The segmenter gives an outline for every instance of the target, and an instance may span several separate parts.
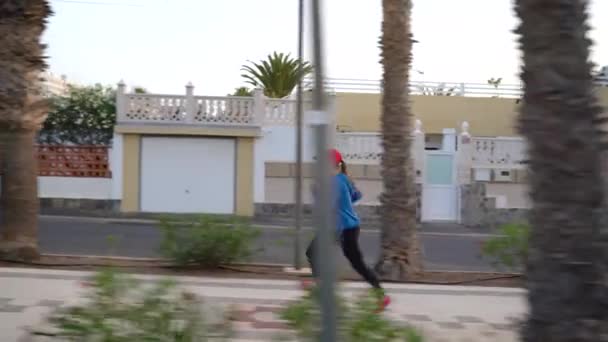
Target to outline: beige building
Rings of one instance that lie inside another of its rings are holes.
[[[445,96],[411,95],[411,107],[414,117],[422,121],[425,133],[430,134],[441,134],[444,128],[458,128],[465,121],[470,124],[472,136],[518,136],[515,126],[519,108],[519,100],[515,98],[459,96]],[[352,132],[380,132],[381,94],[375,93],[336,93],[336,104],[338,128],[343,131]],[[598,94],[600,105],[608,109],[608,88],[598,88]]]
[[[70,83],[65,75],[57,75],[50,72],[45,72],[41,75],[42,91],[45,96],[59,96],[67,94],[69,87]]]

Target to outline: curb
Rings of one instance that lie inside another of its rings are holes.
[[[80,221],[95,222],[103,224],[145,225],[157,225],[160,220],[131,218],[106,218],[90,216],[73,216],[51,215],[40,215],[40,219],[52,220],[75,221]],[[433,231],[427,232],[423,230],[418,230],[418,235],[429,236],[441,236],[464,237],[487,238],[505,236],[500,234],[484,233],[474,233],[476,232],[466,233],[434,232]],[[255,223],[255,222],[250,225],[255,228],[293,231],[294,229],[290,225]],[[377,234],[381,233],[381,229],[370,228],[366,229],[362,229],[362,232]],[[313,231],[314,227],[302,227],[302,231]],[[179,226],[180,222],[174,223]]]
[[[169,263],[168,259],[158,258],[132,257],[114,256],[79,255],[67,254],[60,254],[46,253],[41,256],[68,258],[92,259],[118,261],[149,262],[154,262],[165,263],[169,266],[176,266]],[[241,266],[242,267],[268,267],[281,268],[284,273],[292,275],[306,275],[312,273],[308,267],[302,267],[299,271],[294,268],[292,264],[278,263],[259,263],[237,262],[235,263],[227,264],[221,266],[228,268],[228,269]],[[523,276],[524,272],[508,272],[486,271],[469,271],[465,270],[461,271],[451,269],[453,270],[439,270],[427,271],[430,273],[449,273],[472,274],[484,274],[498,276]]]
[[[95,259],[103,262],[104,260],[111,261],[125,261],[138,262],[161,263],[165,266],[174,267],[179,267],[176,265],[171,263],[168,259],[160,258],[133,257],[119,256],[86,255],[65,254],[44,253],[40,256],[71,259],[69,258],[80,259]],[[240,267],[238,266],[247,267],[271,267],[282,268],[289,267],[289,264],[275,263],[256,263],[239,262],[223,265],[220,267]],[[45,264],[43,265],[54,266],[51,264]],[[31,265],[37,265],[36,263]]]

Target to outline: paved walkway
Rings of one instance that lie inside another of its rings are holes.
[[[395,319],[418,327],[426,337],[426,342],[459,342],[480,341],[507,342],[516,341],[516,322],[524,315],[526,308],[524,291],[517,289],[478,287],[410,285],[388,284],[387,289],[394,301],[386,314]],[[0,294],[0,330],[2,334],[2,342],[25,341],[44,341],[40,338],[30,339],[26,337],[28,327],[39,327],[45,316],[55,307],[72,304],[81,300],[84,288],[79,284],[89,276],[90,272],[32,269],[0,268],[0,282],[2,290]],[[296,299],[302,294],[294,281],[229,279],[189,277],[178,277],[180,285],[193,293],[203,296],[207,304],[222,307],[230,305],[238,309],[234,316],[238,335],[233,341],[270,341],[279,334],[286,332],[285,324],[276,317],[277,310],[288,301]],[[341,288],[349,295],[356,294],[366,287],[360,283],[344,283]],[[159,280],[158,276],[143,275],[137,277],[146,280]]]

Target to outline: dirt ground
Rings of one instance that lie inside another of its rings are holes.
[[[0,261],[0,267],[39,268],[65,270],[85,270],[90,271],[105,267],[112,267],[120,269],[125,272],[135,274],[152,274],[176,276],[190,276],[234,278],[277,279],[298,280],[301,276],[288,274],[283,271],[283,267],[277,266],[242,265],[232,265],[214,269],[203,269],[196,267],[176,267],[165,261],[158,260],[130,259],[95,257],[42,256],[36,263],[26,263],[6,261]],[[448,285],[475,286],[524,287],[524,280],[521,274],[464,272],[423,272],[413,275],[405,283]],[[361,280],[357,278],[347,276],[340,279],[344,280]]]

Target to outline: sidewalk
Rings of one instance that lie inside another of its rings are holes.
[[[517,341],[515,322],[524,316],[526,309],[524,290],[500,288],[387,284],[386,288],[393,298],[393,302],[386,314],[395,319],[418,327],[426,337],[425,342],[460,342],[481,341],[506,342]],[[28,328],[39,327],[45,316],[55,307],[69,305],[79,301],[84,290],[79,283],[88,276],[90,272],[30,269],[0,268],[0,281],[3,290],[0,296],[0,327],[3,342],[46,341],[42,338],[26,339]],[[280,307],[288,301],[296,299],[302,294],[296,282],[275,280],[256,280],[178,277],[180,285],[192,292],[205,298],[207,304],[219,307],[236,306],[235,325],[238,338],[233,341],[269,341],[286,331],[286,325],[278,319],[276,313]],[[366,287],[361,283],[344,283],[341,288],[349,295],[355,294]],[[137,277],[146,280],[159,280],[159,276],[143,275]]]

